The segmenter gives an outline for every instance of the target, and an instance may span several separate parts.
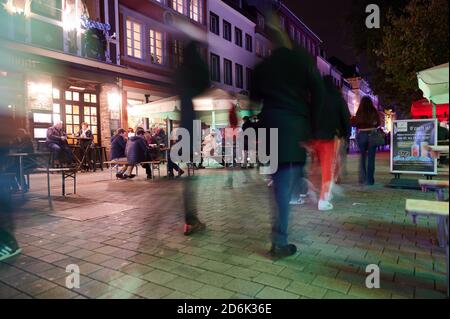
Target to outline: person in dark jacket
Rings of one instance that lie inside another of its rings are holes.
[[[125,172],[121,178],[123,179],[136,177],[132,173],[134,166],[142,162],[149,161],[150,159],[150,150],[148,146],[144,137],[145,132],[142,128],[136,130],[136,135],[129,138],[126,147],[126,153],[127,161],[130,165]],[[146,169],[147,179],[152,179],[151,168],[149,164],[145,164],[142,166]]]
[[[306,160],[306,150],[301,144],[311,139],[311,119],[314,115],[314,111],[319,111],[322,104],[323,90],[323,84],[312,60],[307,52],[300,48],[294,50],[284,33],[273,23],[268,23],[269,35],[276,48],[271,56],[255,67],[250,99],[256,102],[263,102],[263,108],[260,117],[259,127],[267,129],[266,136],[271,128],[278,129],[278,170],[272,177],[277,208],[273,215],[272,224],[272,246],[270,253],[273,257],[279,258],[296,254],[297,248],[294,244],[288,244],[288,233],[289,203],[294,183],[301,178],[302,173]],[[270,144],[270,148],[277,146]],[[260,143],[262,138],[258,136]]]
[[[378,127],[382,124],[378,113],[370,97],[366,96],[361,99],[361,101],[356,116],[352,119],[353,123],[352,123],[358,130],[356,138],[360,154],[359,177],[359,183],[361,184],[374,185],[375,161],[377,146],[372,142],[373,136],[377,131]]]
[[[340,93],[334,84],[331,76],[324,77],[325,98],[321,112],[317,114],[312,125],[312,140],[310,144],[320,163],[322,180],[321,183],[321,191],[317,209],[323,211],[331,210],[335,207],[331,204],[334,165],[336,160],[336,155],[337,139],[349,136],[351,130],[350,119],[350,115],[347,106]]]
[[[183,63],[178,69],[176,75],[176,86],[179,90],[179,94],[181,102],[181,126],[190,133],[190,139],[189,143],[191,152],[190,157],[192,163],[193,161],[193,123],[195,116],[192,99],[196,96],[204,92],[209,86],[209,72],[207,64],[203,60],[197,49],[199,44],[193,40],[189,40],[183,50]],[[197,177],[192,177],[184,179],[183,188],[184,212],[185,216],[184,235],[188,236],[194,233],[205,229],[205,225],[199,220],[197,212],[197,183],[194,179]]]
[[[111,161],[122,162],[127,162],[127,158],[125,152],[127,142],[126,141],[126,132],[123,128],[119,128],[121,129],[118,129],[117,134],[112,137],[111,142],[111,148],[110,155]],[[123,174],[124,174],[128,167],[128,165],[126,165],[122,167],[122,168],[116,175],[117,178],[123,178]]]
[[[67,141],[67,136],[63,129],[63,122],[58,120],[52,127],[48,128],[46,138],[46,146],[55,154],[57,159],[68,164],[73,164],[73,155]]]

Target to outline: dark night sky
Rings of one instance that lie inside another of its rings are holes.
[[[351,4],[352,0],[284,0],[283,2],[314,32],[321,38],[324,43],[324,47],[328,58],[334,56],[339,58],[348,64],[358,63],[356,57],[351,47],[351,40],[349,32],[346,31],[347,27],[345,25],[346,18],[351,9]]]

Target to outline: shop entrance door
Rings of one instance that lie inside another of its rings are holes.
[[[99,134],[100,130],[99,127],[98,96],[96,92],[82,92],[68,89],[62,92],[55,92],[54,88],[54,117],[59,118],[63,121],[65,130],[68,136],[68,144],[76,144],[77,140],[71,138],[79,132],[81,128],[81,123],[86,122],[93,134],[93,140],[96,145],[99,145],[100,138]],[[59,115],[57,112],[59,109]]]

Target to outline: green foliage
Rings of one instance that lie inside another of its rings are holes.
[[[397,112],[405,114],[409,109],[412,101],[421,97],[421,93],[418,87],[416,73],[421,70],[437,65],[448,62],[449,58],[448,53],[448,0],[411,0],[407,1],[393,1],[389,4],[384,0],[380,6],[382,12],[381,29],[364,29],[364,16],[357,16],[353,24],[354,46],[357,52],[366,55],[372,70],[371,79],[371,84],[375,92],[380,95],[385,103],[392,103],[398,105]],[[407,2],[406,7],[401,5]],[[361,6],[358,10],[364,10]],[[359,27],[361,32],[357,33]]]

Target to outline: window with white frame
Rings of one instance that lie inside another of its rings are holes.
[[[202,0],[191,0],[190,3],[190,18],[195,21],[199,23],[202,23],[202,14],[203,10],[202,5]]]
[[[163,46],[164,44],[163,33],[160,32],[152,29],[149,30],[150,50],[150,59],[152,64],[164,64],[164,59],[163,52],[164,54]]]
[[[185,4],[187,0],[171,0],[171,5],[172,9],[173,9],[178,12],[182,14],[186,14],[186,11]]]
[[[142,52],[141,29],[141,24],[129,19],[127,19],[126,22],[127,45],[127,54],[128,56],[137,58],[141,59],[142,57]]]

